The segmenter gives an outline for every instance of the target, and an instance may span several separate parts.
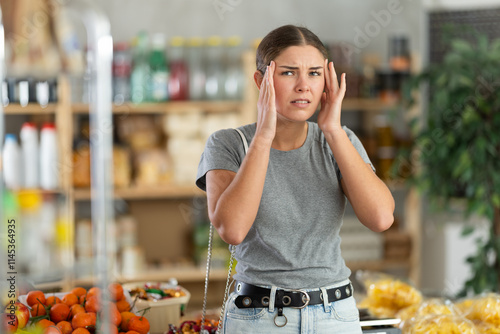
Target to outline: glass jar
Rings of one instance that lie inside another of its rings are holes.
[[[189,91],[189,99],[194,100],[199,100],[204,99],[205,95],[205,84],[206,76],[204,68],[204,57],[203,40],[198,37],[192,37],[187,42],[187,56]]]
[[[207,39],[206,60],[206,65],[205,70],[206,74],[205,89],[205,95],[208,100],[220,100],[224,98],[224,94],[225,72],[223,71],[222,60],[222,39],[218,36],[212,36]]]

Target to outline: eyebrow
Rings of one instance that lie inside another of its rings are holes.
[[[297,70],[300,68],[298,67],[290,66],[282,65],[278,67],[283,68],[291,70]],[[309,70],[316,70],[323,69],[323,66],[317,66],[313,67],[310,67]]]

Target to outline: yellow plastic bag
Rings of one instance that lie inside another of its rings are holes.
[[[364,286],[366,291],[366,298],[359,303],[358,307],[368,309],[374,316],[381,317],[394,317],[400,310],[413,305],[419,305],[422,301],[422,296],[420,292],[410,284],[401,280],[386,274],[372,272],[360,271],[356,277]]]
[[[497,328],[500,328],[500,294],[488,293],[474,298],[462,300],[456,304],[457,306],[469,320],[488,323]]]
[[[443,315],[425,315],[416,317],[411,319],[406,322],[402,330],[402,334],[479,334],[472,322],[464,317],[452,314],[445,314]]]

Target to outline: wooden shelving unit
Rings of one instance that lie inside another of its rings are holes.
[[[343,100],[342,107],[343,111],[352,111],[375,112],[379,112],[391,109],[397,106],[397,102],[388,102],[375,98],[347,98]]]
[[[236,112],[242,109],[242,101],[230,101],[222,100],[220,101],[173,101],[158,103],[149,103],[137,104],[127,103],[120,105],[113,105],[112,112],[116,114],[125,114],[129,113],[134,114],[161,114],[187,112],[189,111],[198,112],[219,113]],[[72,104],[71,108],[73,114],[89,114],[89,106],[86,104]]]
[[[40,115],[55,114],[57,107],[57,103],[51,103],[46,106],[42,106],[36,103],[30,103],[25,106],[22,106],[18,104],[10,104],[4,107],[4,113],[7,115]]]

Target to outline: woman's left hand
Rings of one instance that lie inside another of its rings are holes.
[[[321,101],[321,107],[317,121],[321,130],[325,133],[341,129],[341,108],[346,89],[346,80],[345,73],[341,75],[341,80],[340,87],[337,79],[337,75],[334,68],[333,63],[325,59],[324,69],[325,83],[325,89]]]

